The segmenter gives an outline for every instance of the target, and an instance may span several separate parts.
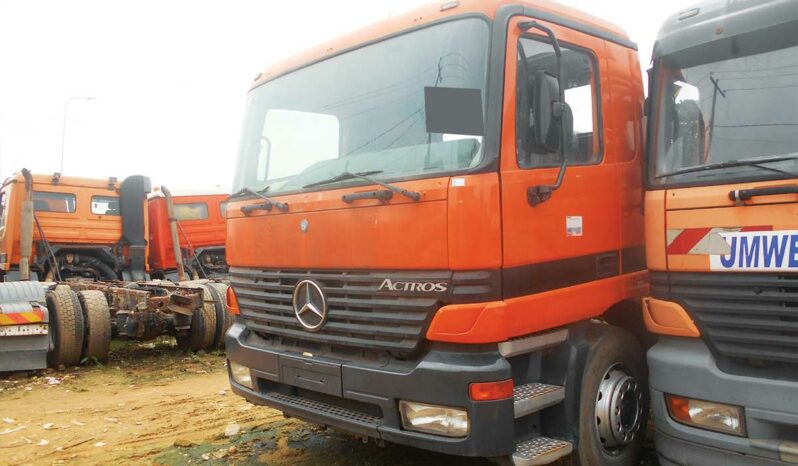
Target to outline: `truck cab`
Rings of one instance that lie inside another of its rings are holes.
[[[187,275],[194,279],[209,278],[223,278],[227,276],[228,268],[225,257],[226,223],[226,201],[228,193],[176,193],[171,196],[177,228],[178,241]],[[152,278],[168,278],[177,282],[175,251],[169,225],[167,198],[157,187],[148,197],[147,205],[150,224],[149,235],[150,254],[149,259]]]
[[[25,170],[4,181],[0,193],[0,275],[6,281],[20,279],[20,263],[29,263],[30,278],[51,281],[81,278],[110,280],[125,279],[144,279],[147,267],[147,219],[145,208],[146,193],[150,190],[150,179],[140,176],[132,176],[120,182],[116,178],[94,179],[67,176],[31,174]]]
[[[648,329],[660,336],[648,353],[652,403],[660,465],[769,465],[794,463],[798,457],[798,312],[798,183],[798,79],[798,3],[792,0],[738,2],[702,2],[672,16],[662,26],[654,51],[648,112],[647,189],[645,205],[647,257],[651,280],[651,296],[645,300],[645,319]]]
[[[371,438],[457,455],[509,458],[516,465],[547,464],[572,453],[578,464],[635,464],[645,431],[648,395],[639,302],[647,290],[643,240],[642,128],[643,92],[636,47],[617,26],[552,2],[456,1],[433,4],[322,45],[259,74],[249,94],[234,189],[227,211],[227,251],[232,289],[227,302],[238,314],[226,340],[232,390],[252,402],[270,406],[291,415]]]

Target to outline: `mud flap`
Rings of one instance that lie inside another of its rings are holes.
[[[45,306],[45,288],[40,282],[8,282],[0,284],[0,372],[6,372],[43,369],[47,367],[47,354],[49,350],[50,343],[48,331],[49,314]]]

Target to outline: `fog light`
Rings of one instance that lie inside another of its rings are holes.
[[[465,410],[447,407],[431,405],[406,401],[400,401],[399,406],[403,427],[408,430],[434,434],[451,437],[465,437],[468,433],[469,427],[468,414]]]
[[[740,436],[746,436],[743,411],[741,407],[671,395],[665,395],[667,405],[671,417],[678,422],[695,427]]]
[[[247,367],[238,363],[228,360],[232,377],[235,382],[250,389],[254,389],[254,386],[252,378],[250,369]]]

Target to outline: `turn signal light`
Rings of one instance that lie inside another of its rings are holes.
[[[499,400],[513,397],[513,380],[508,380],[493,382],[488,382],[470,383],[469,390],[470,399],[474,401],[486,401]]]
[[[229,312],[234,315],[240,315],[240,310],[236,295],[232,287],[228,287],[226,294],[227,307]]]

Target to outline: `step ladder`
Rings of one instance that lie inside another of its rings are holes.
[[[512,462],[514,466],[530,466],[547,465],[563,457],[569,455],[573,450],[573,445],[569,442],[540,436],[524,441],[516,445],[516,450],[512,455]]]
[[[512,462],[514,466],[533,466],[550,464],[558,459],[568,455],[574,450],[571,442],[539,436],[516,444],[516,450],[512,456]],[[565,394],[564,387],[560,386],[535,382],[514,387],[514,417],[519,418],[542,410],[546,408],[557,404],[564,400]]]
[[[530,383],[514,387],[514,417],[517,418],[539,411],[562,401],[565,396],[564,388],[560,386],[541,383]]]

